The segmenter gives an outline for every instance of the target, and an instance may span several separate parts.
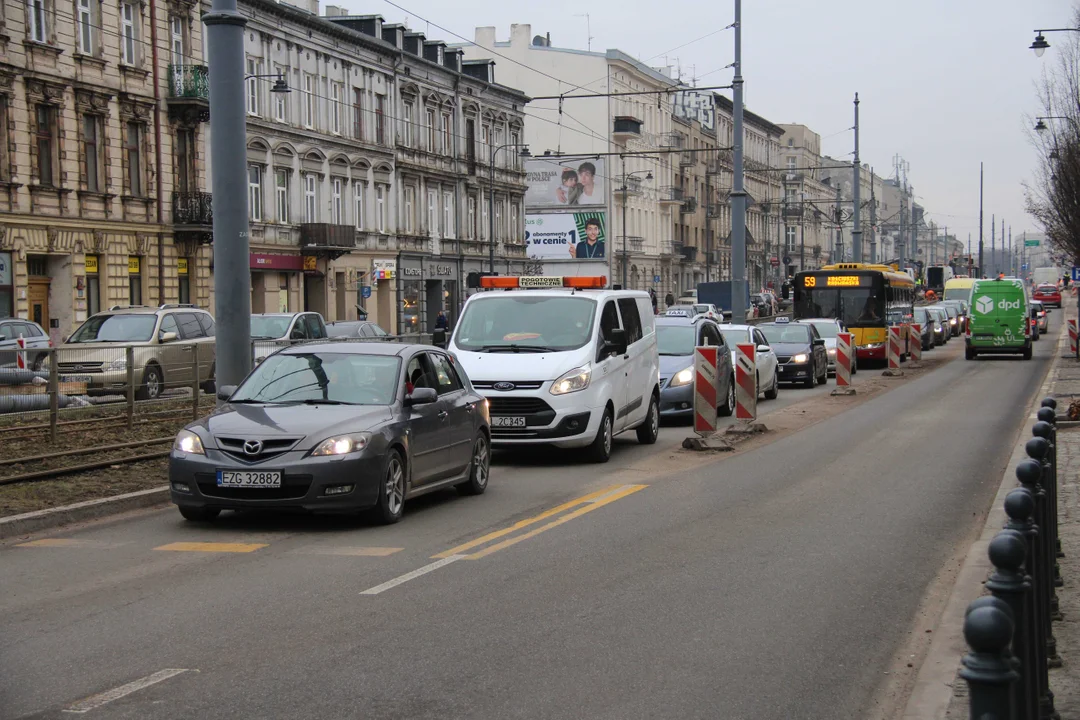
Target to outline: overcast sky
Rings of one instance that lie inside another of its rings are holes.
[[[1034,157],[1025,135],[1026,118],[1040,113],[1033,86],[1044,64],[1053,60],[1053,47],[1039,60],[1029,48],[1036,29],[1067,26],[1071,0],[818,0],[748,0],[743,3],[743,56],[747,106],[775,123],[803,122],[821,135],[825,152],[837,157],[852,151],[852,97],[857,90],[861,100],[861,158],[883,176],[892,176],[893,156],[899,153],[910,165],[909,180],[932,218],[964,239],[978,236],[978,162],[985,161],[985,240],[989,243],[990,214],[1005,218],[1015,234],[1038,229],[1024,212],[1022,182],[1030,177]],[[700,77],[699,85],[728,84],[732,72],[722,68],[733,60],[733,38],[730,29],[678,49],[673,49],[732,23],[734,2],[611,0],[492,3],[488,0],[395,0],[408,14],[382,0],[338,0],[353,13],[381,13],[390,23],[405,20],[432,39],[456,40],[425,20],[472,40],[475,26],[494,25],[499,40],[508,40],[511,23],[530,23],[533,35],[550,32],[553,46],[586,49],[586,19],[575,15],[589,12],[593,51],[617,47],[653,65],[681,64],[684,80]],[[1065,33],[1047,35],[1052,46],[1066,41]]]

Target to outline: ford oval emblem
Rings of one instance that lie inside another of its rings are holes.
[[[515,389],[516,385],[510,382],[498,382],[493,385],[493,389],[500,391],[511,391]]]

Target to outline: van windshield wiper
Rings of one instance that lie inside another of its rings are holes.
[[[480,351],[485,353],[498,352],[512,352],[516,353],[525,352],[555,352],[557,349],[545,346],[510,344],[504,345],[492,345],[486,346]]]

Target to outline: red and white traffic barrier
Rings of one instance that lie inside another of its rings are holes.
[[[704,437],[714,434],[717,429],[717,397],[718,393],[717,382],[718,348],[714,346],[695,346],[694,359],[695,380],[694,385],[694,429],[696,433]]]
[[[1070,356],[1076,357],[1078,353],[1078,344],[1077,321],[1076,319],[1067,319],[1068,327],[1070,350]]]
[[[908,367],[911,368],[920,367],[922,348],[922,339],[921,324],[909,324],[908,329],[909,362]]]
[[[27,367],[25,348],[26,348],[26,343],[24,337],[20,334],[17,340],[18,349],[16,353],[16,365],[17,369],[26,369]]]
[[[756,368],[756,346],[752,344],[736,344],[736,416],[738,420],[747,423],[752,423],[756,420],[757,398],[758,394]]]
[[[855,389],[851,387],[851,375],[853,356],[853,337],[851,333],[842,332],[837,334],[836,363],[836,387],[830,394],[835,395],[846,395],[855,394]]]
[[[889,329],[887,352],[888,369],[882,374],[886,376],[900,376],[904,373],[900,368],[901,347],[903,340],[902,327],[898,325],[892,325]]]

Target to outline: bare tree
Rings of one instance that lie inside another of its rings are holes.
[[[1032,181],[1025,184],[1027,210],[1043,227],[1051,246],[1080,265],[1080,32],[1060,34],[1061,42],[1053,45],[1053,59],[1048,63],[1038,84],[1038,93],[1047,119],[1041,123],[1046,128],[1040,131],[1029,130],[1029,136],[1040,158]],[[1080,28],[1080,4],[1074,8],[1074,26]]]

